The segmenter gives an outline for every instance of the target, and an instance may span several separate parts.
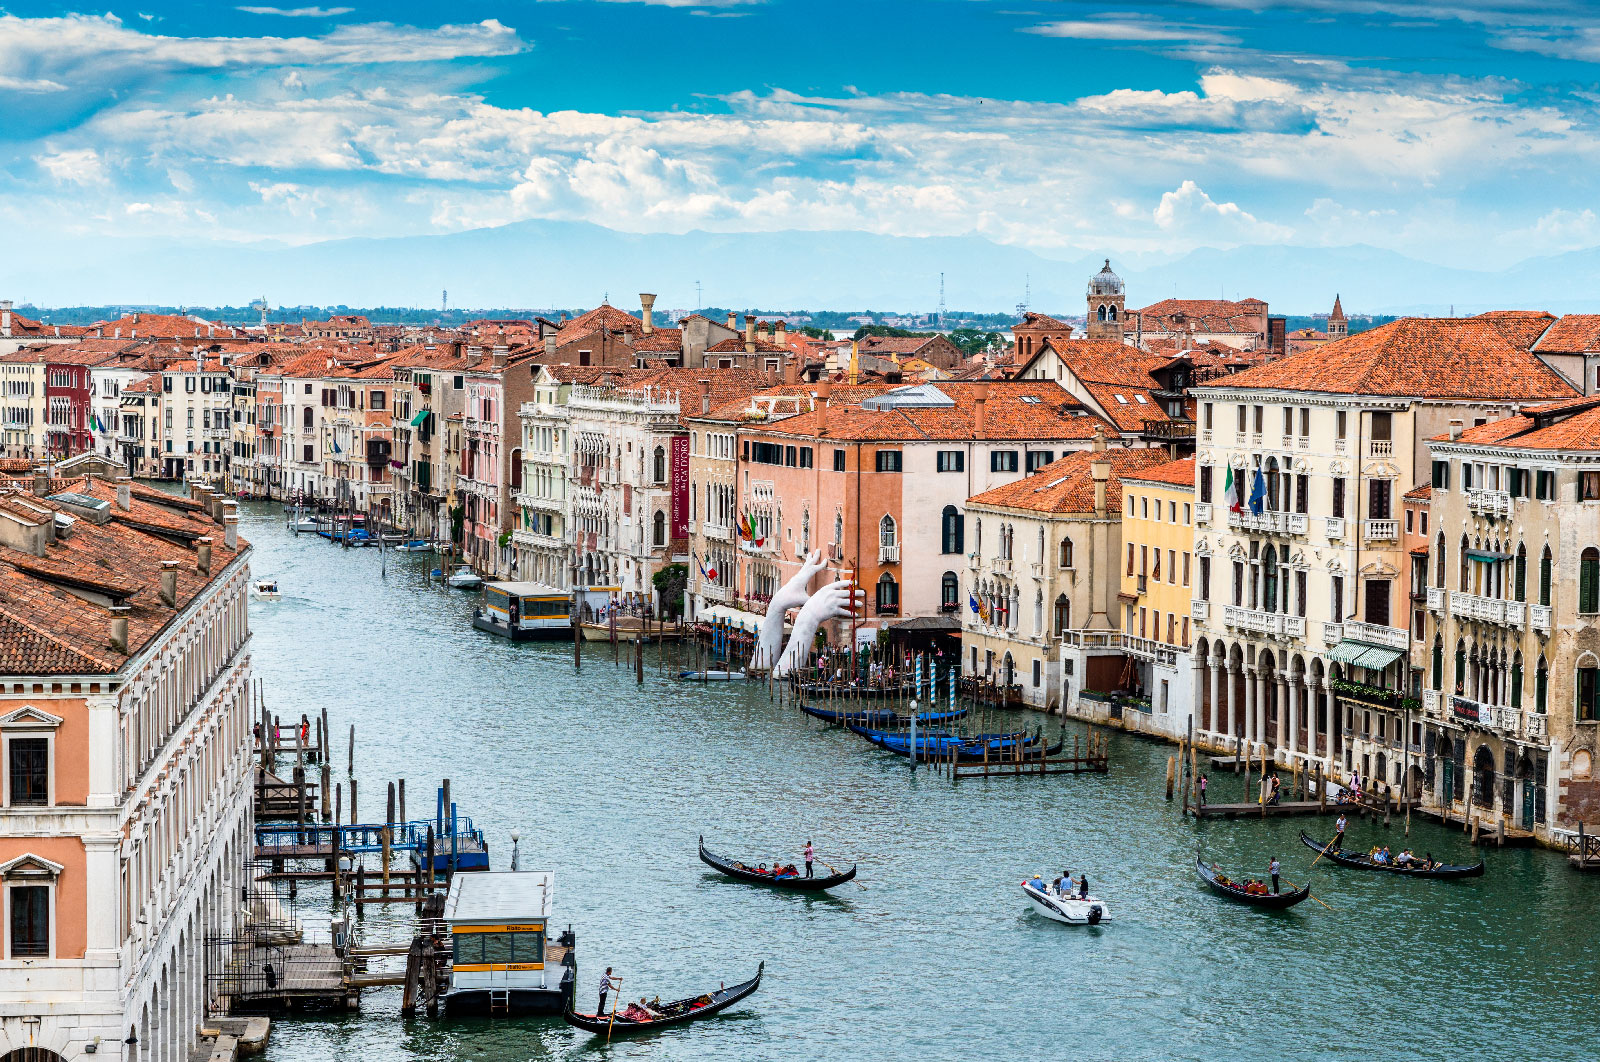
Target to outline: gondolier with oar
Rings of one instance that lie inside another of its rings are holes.
[[[1279,877],[1280,873],[1280,863],[1275,855],[1269,860],[1269,871],[1273,893],[1278,895],[1281,891]]]
[[[1336,832],[1328,847],[1333,850],[1338,850],[1342,849],[1342,843],[1346,831],[1347,821],[1345,814],[1341,813],[1338,817],[1336,823]]]
[[[814,850],[812,841],[809,838],[803,849],[803,853],[805,868],[805,878],[813,878],[813,866]]]
[[[597,1014],[604,1015],[608,995],[612,990],[620,987],[621,978],[613,976],[612,967],[607,966],[599,984],[599,999]]]

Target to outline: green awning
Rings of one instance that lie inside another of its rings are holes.
[[[410,425],[414,427],[420,426],[429,415],[429,411],[425,409],[417,412],[411,420]]]
[[[1470,548],[1465,551],[1467,556],[1471,559],[1482,562],[1490,563],[1503,561],[1511,559],[1512,555],[1508,553],[1479,549]]]
[[[1406,655],[1405,651],[1350,639],[1346,639],[1327,650],[1327,657],[1336,662],[1378,670],[1383,669]]]

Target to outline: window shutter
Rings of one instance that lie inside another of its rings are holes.
[[[1547,551],[1541,556],[1540,571],[1540,582],[1539,601],[1542,606],[1549,606],[1551,602],[1551,588],[1552,576],[1550,555]]]
[[[1517,601],[1526,601],[1526,553],[1520,550],[1515,557],[1515,597]]]
[[[1585,558],[1580,565],[1579,612],[1590,613],[1600,611],[1596,601],[1597,591],[1597,569],[1600,565],[1594,560]]]
[[[1432,651],[1432,675],[1431,688],[1436,691],[1442,689],[1443,669],[1443,647],[1442,642],[1436,641]]]
[[[1511,708],[1520,710],[1522,701],[1522,668],[1520,664],[1514,664],[1510,672],[1511,688]]]
[[[1541,715],[1546,712],[1548,674],[1547,669],[1541,667],[1536,670],[1535,693],[1535,701],[1534,710]]]

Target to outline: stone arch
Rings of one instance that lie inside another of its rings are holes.
[[[1493,808],[1496,773],[1494,753],[1487,743],[1480,743],[1475,750],[1473,760],[1473,802],[1478,808]]]

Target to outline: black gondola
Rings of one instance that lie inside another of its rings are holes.
[[[1196,856],[1196,869],[1202,879],[1217,894],[1244,904],[1271,909],[1288,909],[1310,897],[1310,883],[1297,890],[1289,892],[1259,894],[1246,892],[1243,887],[1219,880],[1218,872],[1207,866],[1201,858]]]
[[[903,698],[908,699],[919,696],[921,690],[912,683],[904,683],[892,686],[852,685],[847,683],[833,684],[801,683],[798,688],[802,697],[819,699],[862,700]]]
[[[570,1025],[597,1035],[613,1036],[630,1035],[692,1022],[717,1014],[752,994],[759,986],[764,969],[764,960],[759,966],[755,977],[740,984],[676,1001],[653,1008],[660,1016],[649,1020],[632,1020],[619,1015],[577,1013],[572,1009],[570,999],[561,1017]]]
[[[853,863],[847,871],[824,877],[806,877],[802,875],[780,879],[751,868],[746,864],[717,855],[706,848],[702,834],[699,846],[699,856],[702,861],[720,872],[737,880],[783,890],[807,892],[823,891],[854,879],[858,871]]]
[[[1064,747],[1064,737],[1049,746],[1042,743],[1042,729],[1031,736],[1025,731],[1006,733],[988,733],[965,737],[941,729],[918,734],[916,745],[918,762],[946,762],[954,751],[957,763],[982,763],[987,758],[992,763],[1015,762],[1017,744],[1021,743],[1023,763],[1059,755]],[[903,757],[910,757],[912,748],[909,732],[886,732],[846,723],[846,728],[879,748]]]
[[[1339,865],[1359,869],[1392,873],[1413,877],[1440,879],[1452,879],[1483,876],[1486,864],[1482,861],[1469,865],[1435,864],[1429,868],[1409,867],[1391,863],[1385,864],[1374,862],[1369,855],[1350,854],[1339,849],[1331,849],[1315,840],[1302,830],[1300,836],[1304,845],[1322,853],[1324,858]]]

